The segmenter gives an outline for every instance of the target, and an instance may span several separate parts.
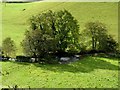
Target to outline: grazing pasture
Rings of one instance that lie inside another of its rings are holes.
[[[6,6],[4,2],[2,5],[2,25],[2,39],[4,39],[9,36],[10,37],[14,40],[17,46],[18,50],[17,54],[22,54],[22,49],[21,51],[20,43],[24,37],[24,33],[28,28],[28,19],[33,15],[35,15],[39,13],[45,12],[49,10],[58,11],[58,10],[62,10],[66,9],[78,20],[80,27],[81,32],[84,28],[86,22],[87,23],[89,21],[94,21],[98,20],[106,25],[110,34],[112,34],[114,38],[115,38],[117,42],[118,40],[118,4],[117,2],[109,2],[105,3],[91,2],[92,3],[84,2],[35,2],[31,3],[7,3]]]
[[[17,85],[19,89],[20,88],[72,88],[118,88],[118,60],[117,58],[101,57],[89,55],[82,58],[81,58],[75,62],[72,62],[68,64],[45,64],[21,62],[10,61],[6,61],[0,62],[2,66],[2,71],[0,72],[2,76],[2,87],[11,87],[11,88]],[[105,24],[105,25],[108,29],[108,33],[112,35],[115,40],[118,41],[118,3],[116,2],[100,2],[102,3],[94,2],[43,2],[33,2],[29,3],[2,3],[2,40],[3,40],[7,37],[11,37],[13,41],[14,40],[17,47],[17,55],[15,56],[24,55],[20,44],[24,37],[24,32],[29,29],[29,18],[34,15],[40,14],[49,10],[56,11],[62,10],[66,9],[67,10],[77,19],[80,26],[80,31],[84,30],[85,28],[85,24],[90,21],[90,22],[99,21]],[[1,41],[0,41],[1,44],[3,42]]]
[[[30,86],[32,88],[80,88],[78,87],[85,88],[117,88],[118,86],[118,59],[112,58],[110,58],[94,57],[89,56],[84,58],[79,60],[79,61],[68,64],[61,64],[55,65],[41,64],[33,63],[15,62],[0,62],[2,65],[2,83],[3,87],[8,87],[8,85],[11,87],[17,85],[18,87],[27,88]]]

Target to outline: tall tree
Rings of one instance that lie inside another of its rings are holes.
[[[100,22],[96,21],[97,22],[89,22],[86,24],[86,28],[87,29],[83,30],[85,36],[86,33],[87,36],[91,38],[91,40],[90,40],[92,44],[92,50],[103,50],[108,52],[111,51],[109,52],[114,51],[117,49],[118,45],[118,43],[114,40],[112,36],[108,34],[107,29],[105,25],[106,24],[104,24]]]
[[[88,22],[85,27],[87,28],[84,30],[84,33],[91,38],[92,46],[92,50],[96,50],[100,45],[98,44],[100,44],[103,39],[104,41],[104,37],[105,39],[107,35],[107,29],[105,25],[103,23],[99,22]]]
[[[67,50],[73,50],[73,48],[77,49],[79,33],[79,26],[77,20],[66,10],[56,12],[52,12],[51,10],[45,13],[39,14],[30,18],[30,27],[28,31],[26,31],[25,38],[22,43],[23,49],[25,53],[31,55],[29,56],[33,56],[33,55],[37,57],[38,56],[44,57],[44,55],[50,53],[54,53],[58,51],[63,51],[65,52]]]

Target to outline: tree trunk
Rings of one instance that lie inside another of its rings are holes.
[[[35,52],[33,52],[34,54],[35,62],[37,62],[37,54],[36,56]]]
[[[94,49],[96,50],[97,46],[97,39],[95,37],[95,45],[94,43],[95,47]]]
[[[92,39],[92,50],[95,50],[95,41],[93,36]]]

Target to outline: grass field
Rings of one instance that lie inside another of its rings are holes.
[[[43,64],[45,65],[34,63],[30,63],[0,62],[2,66],[2,81],[3,87],[8,87],[8,85],[11,87],[18,85],[18,87],[27,88],[30,86],[32,88],[63,88],[94,88],[117,88],[118,86],[118,59],[113,58],[91,57],[90,56],[82,59],[76,62],[69,64],[61,64],[55,65]],[[28,28],[29,24],[28,23],[28,19],[33,15],[51,10],[56,11],[65,9],[72,13],[72,15],[78,20],[80,27],[81,32],[84,28],[85,24],[89,21],[94,21],[98,20],[106,25],[110,34],[112,34],[115,40],[118,41],[118,3],[114,2],[101,3],[95,2],[87,3],[89,2],[34,2],[32,3],[7,3],[5,6],[5,3],[1,4],[2,6],[2,40],[6,38],[6,37],[10,37],[14,40],[18,50],[16,55],[22,54],[22,50],[20,46],[20,43],[24,37],[24,33]],[[0,43],[2,43],[1,40]]]
[[[80,30],[83,30],[84,28],[85,23],[86,23],[89,21],[94,21],[98,20],[106,24],[107,27],[110,34],[112,34],[116,40],[117,42],[118,40],[118,3],[116,2],[109,2],[105,3],[91,2],[92,3],[84,2],[34,2],[32,3],[7,3],[6,6],[4,2],[2,5],[3,10],[2,17],[2,35],[2,39],[4,39],[9,36],[10,37],[14,40],[16,44],[18,49],[18,53],[16,54],[22,54],[22,50],[20,49],[20,45],[19,45],[22,40],[23,39],[25,30],[28,29],[28,19],[33,15],[35,15],[39,13],[46,12],[44,11],[51,10],[56,11],[65,9],[72,13],[72,14],[78,21],[80,26]],[[22,10],[25,9],[24,11]]]
[[[90,57],[86,57],[76,62],[70,64],[54,65],[46,65],[48,64],[43,65],[34,63],[35,64],[25,63],[6,62],[1,62],[0,63],[2,63],[2,81],[3,87],[8,87],[8,85],[11,87],[15,85],[18,85],[18,87],[27,88],[30,86],[30,87],[35,88],[41,88],[39,87],[46,88],[81,88],[117,88],[118,86],[118,59],[108,58],[92,57],[88,56]]]

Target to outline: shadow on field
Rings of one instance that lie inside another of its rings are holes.
[[[108,60],[119,61],[120,59],[120,55],[118,53],[117,56],[113,55],[112,57],[112,55],[102,54],[103,55],[98,54],[96,57],[110,59]]]
[[[64,72],[65,70],[65,72],[80,73],[78,72],[88,73],[95,70],[96,69],[101,69],[114,70],[118,70],[118,66],[114,65],[109,62],[102,60],[101,59],[103,58],[90,57],[86,57],[80,60],[80,61],[69,64],[65,64],[51,65],[46,64],[42,66],[41,64],[34,64],[35,66],[40,67],[44,70],[44,69],[47,70],[53,71],[56,72]]]
[[[24,62],[12,62],[15,63],[23,65],[30,65],[30,63]]]

